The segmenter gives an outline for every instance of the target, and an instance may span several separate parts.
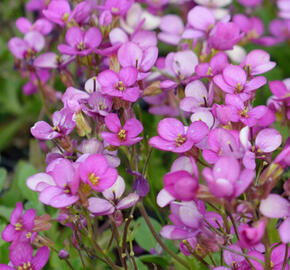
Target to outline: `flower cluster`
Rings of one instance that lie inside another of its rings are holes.
[[[45,205],[59,210],[57,221],[72,231],[70,243],[81,254],[87,254],[88,261],[82,259],[82,264],[89,263],[89,258],[99,258],[113,269],[129,269],[129,262],[138,270],[133,247],[134,233],[131,224],[138,209],[161,248],[160,255],[167,252],[189,270],[189,264],[165,245],[160,237],[179,241],[179,249],[185,256],[192,256],[210,269],[288,269],[290,234],[290,182],[283,175],[290,163],[290,142],[276,127],[290,125],[290,79],[269,81],[265,74],[276,66],[269,53],[262,49],[244,50],[247,44],[270,46],[290,40],[289,1],[278,0],[279,17],[269,24],[269,35],[265,35],[263,20],[253,15],[261,0],[239,0],[239,9],[247,9],[244,14],[235,13],[231,1],[208,0],[182,1],[157,1],[109,0],[105,1],[31,0],[26,5],[27,11],[36,11],[37,17],[34,23],[23,17],[15,23],[24,38],[13,37],[8,44],[19,72],[26,75],[29,81],[23,88],[24,95],[40,94],[43,105],[42,118],[31,127],[31,134],[40,144],[46,155],[46,170],[27,178],[27,187],[39,194],[39,201]],[[37,217],[35,210],[29,209],[23,214],[23,206],[19,202],[11,216],[11,222],[2,233],[3,240],[10,242],[10,266],[0,265],[0,269],[42,269],[49,258],[49,248],[42,245],[33,258],[33,251],[39,232],[49,229],[54,220],[49,217]],[[161,180],[151,178],[150,170],[160,165],[151,163],[152,156],[161,155],[175,159],[163,177],[163,188],[157,192],[155,183]],[[143,204],[157,212],[156,201],[161,214],[171,220],[159,232],[155,232]],[[265,105],[256,105],[256,97],[268,85],[272,94]],[[270,242],[268,234],[271,223],[280,218],[276,225],[279,235],[277,242]],[[98,243],[98,233],[111,228],[111,239],[105,243]],[[113,261],[108,254],[114,238],[119,260]],[[58,255],[70,265],[67,251],[63,250]],[[154,121],[148,123],[149,116],[153,119],[161,119],[155,130]],[[57,91],[56,81],[62,84],[64,91]],[[172,9],[178,3],[177,14],[168,14]],[[220,252],[219,260],[212,257]],[[47,246],[54,246],[47,240]]]

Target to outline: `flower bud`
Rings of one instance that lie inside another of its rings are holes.
[[[63,249],[59,251],[58,255],[60,259],[65,259],[69,258],[69,254],[68,251],[67,251],[64,249]]]

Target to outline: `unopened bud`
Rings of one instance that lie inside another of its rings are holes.
[[[69,254],[68,251],[67,251],[64,249],[63,249],[59,251],[58,255],[60,259],[65,259],[69,258]]]

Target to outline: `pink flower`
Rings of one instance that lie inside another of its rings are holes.
[[[6,226],[2,233],[2,239],[7,242],[13,242],[13,244],[17,244],[19,242],[26,242],[30,241],[32,242],[37,233],[33,232],[32,232],[34,228],[34,220],[36,216],[36,210],[32,209],[27,210],[23,215],[23,206],[21,202],[18,202],[10,217],[10,224]]]
[[[23,39],[19,38],[20,37],[15,37],[9,40],[8,45],[9,49],[14,56],[19,59],[28,59],[33,58],[36,54],[37,52],[41,51],[44,47],[45,43],[45,39],[44,38],[40,33],[35,31],[31,31],[26,34],[25,35]]]
[[[192,123],[189,127],[185,127],[180,121],[174,118],[167,118],[160,121],[157,129],[159,136],[152,137],[149,141],[150,145],[158,149],[166,151],[170,151],[178,153],[183,153],[190,150],[194,144],[198,143],[207,135],[208,131],[208,126],[204,122],[200,121],[196,121]]]
[[[96,27],[92,27],[90,28],[85,32],[79,27],[72,27],[67,30],[65,37],[67,44],[60,44],[58,45],[58,49],[61,53],[69,55],[79,55],[84,56],[89,54],[101,44],[102,38],[102,34],[100,30]]]
[[[270,61],[270,55],[266,52],[262,50],[253,50],[247,55],[245,60],[241,63],[241,67],[242,67],[247,71],[248,75],[252,75],[250,76],[261,74],[266,72],[272,69],[276,66],[276,63]]]
[[[237,197],[245,191],[251,183],[256,173],[253,170],[245,169],[241,172],[240,164],[235,158],[231,157],[221,157],[215,164],[213,169],[205,168],[202,173],[208,185],[210,192],[215,196],[219,198],[224,198],[229,199]]]
[[[262,76],[256,77],[248,81],[247,74],[241,67],[232,65],[228,65],[223,71],[222,74],[216,75],[214,78],[214,83],[225,92],[228,93],[233,94],[237,94],[241,96],[243,100],[246,100],[250,98],[250,96],[251,92],[259,88],[265,84],[266,84],[266,78]]]
[[[12,266],[8,265],[0,264],[0,269],[3,270],[16,270],[25,269],[29,270],[31,269],[36,270],[40,270],[44,267],[47,262],[49,258],[49,248],[45,246],[40,248],[39,249],[33,257],[33,249],[30,244],[25,243],[21,242],[23,243],[19,243],[10,250],[9,256]]]
[[[213,30],[209,39],[209,46],[212,48],[219,50],[229,50],[233,49],[233,46],[237,44],[242,38],[243,36],[244,35],[240,33],[240,28],[235,23],[231,22],[226,23],[222,22],[219,22]]]
[[[102,88],[102,92],[107,95],[114,97],[118,97],[122,99],[127,101],[134,102],[139,98],[139,93],[140,91],[138,86],[134,86],[136,82],[138,73],[136,68],[132,67],[127,67],[121,69],[119,73],[117,73],[111,70],[106,70],[102,72],[98,75],[98,80]]]
[[[109,188],[114,184],[117,179],[118,173],[116,169],[109,167],[107,159],[102,155],[98,154],[94,154],[86,158],[80,165],[78,171],[80,177],[82,181],[90,185],[94,190],[99,191],[103,191]]]
[[[37,20],[32,24],[27,18],[23,17],[16,19],[16,26],[19,30],[21,32],[24,34],[25,34],[31,31],[36,31],[42,34],[42,35],[46,35],[50,33],[52,31],[53,27],[53,26],[48,20],[41,18]]]
[[[267,223],[266,220],[262,219],[262,220],[256,222],[250,226],[247,224],[241,224],[239,227],[239,235],[240,237],[239,244],[242,248],[246,248],[248,249],[254,247],[260,243],[264,234]]]
[[[56,138],[65,136],[71,133],[75,126],[75,122],[73,118],[73,113],[69,110],[65,108],[64,108],[60,111],[56,111],[53,115],[52,117],[53,127],[44,121],[39,121],[35,123],[35,125],[31,128],[31,132],[34,137],[41,140],[50,140]]]
[[[111,12],[112,14],[117,15],[125,15],[126,13],[130,8],[134,2],[135,1],[129,0],[107,0],[105,3],[105,9]]]
[[[35,191],[40,192],[39,199],[42,203],[49,205],[55,208],[61,208],[69,206],[77,202],[79,198],[78,194],[79,180],[78,176],[76,172],[75,164],[68,160],[63,158],[59,158],[54,160],[48,165],[46,169],[46,173],[39,173],[32,176],[28,178],[26,184],[30,189]]]
[[[290,243],[290,237],[289,233],[290,227],[290,202],[284,198],[277,194],[270,194],[267,198],[261,201],[260,208],[260,212],[265,216],[271,218],[285,218],[284,220],[279,227],[279,232],[280,238],[283,243]]]
[[[112,132],[102,132],[101,135],[106,142],[110,144],[115,146],[126,145],[132,145],[137,143],[143,139],[142,137],[136,137],[143,131],[143,127],[141,123],[141,122],[134,118],[130,119],[126,121],[123,127],[122,126],[119,118],[117,114],[110,113],[105,117],[105,121],[107,128]]]

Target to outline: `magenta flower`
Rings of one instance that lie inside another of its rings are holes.
[[[106,70],[102,72],[98,76],[98,81],[102,88],[102,92],[107,95],[114,97],[118,97],[126,101],[135,102],[139,97],[140,88],[136,86],[134,86],[136,82],[138,73],[136,68],[132,67],[127,67],[121,69],[119,73],[117,73],[111,70]]]
[[[270,55],[266,52],[262,50],[253,50],[246,56],[245,60],[241,63],[241,67],[242,67],[247,71],[248,75],[252,75],[250,76],[261,74],[266,72],[272,69],[276,66],[276,63],[270,61]]]
[[[238,0],[239,3],[245,6],[249,7],[253,7],[261,4],[263,0]]]
[[[290,237],[289,233],[290,227],[290,202],[284,198],[277,194],[270,194],[267,198],[261,201],[260,208],[260,212],[265,216],[271,218],[284,218],[284,220],[279,227],[279,233],[281,241],[286,244],[290,242]]]
[[[90,28],[85,32],[79,27],[72,27],[68,29],[66,33],[65,38],[67,44],[60,44],[58,45],[58,49],[61,53],[69,55],[79,55],[84,56],[88,55],[101,44],[102,38],[102,34],[100,30],[96,27],[92,27]]]
[[[232,22],[225,23],[223,22],[219,22],[216,26],[211,33],[211,35],[208,41],[210,47],[219,50],[229,50],[233,49],[233,46],[237,44],[242,38],[243,34],[240,33],[240,29],[239,26]]]
[[[26,34],[25,35],[23,39],[19,38],[20,37],[15,37],[9,40],[8,45],[10,51],[16,58],[21,59],[28,59],[33,58],[36,54],[37,52],[41,51],[44,47],[45,43],[45,39],[44,38],[40,33],[35,31],[31,31]]]
[[[72,132],[75,126],[75,121],[73,118],[73,112],[65,108],[61,109],[63,110],[57,111],[55,112],[52,117],[53,126],[51,126],[47,123],[44,121],[39,121],[35,123],[35,125],[31,128],[31,132],[34,137],[41,140],[51,140],[55,138],[62,137],[66,136]]]
[[[49,20],[63,27],[64,27],[67,22],[70,15],[71,11],[69,3],[65,0],[59,0],[61,1],[56,0],[52,0],[54,1],[51,1],[46,9],[42,11],[43,15]]]
[[[256,77],[248,81],[247,76],[247,74],[241,67],[232,65],[228,65],[223,71],[223,73],[215,76],[214,79],[214,83],[226,93],[235,94],[241,95],[242,99],[245,100],[249,99],[250,97],[251,92],[259,88],[265,84],[266,84],[266,78],[262,76]]]
[[[99,191],[103,191],[109,188],[117,181],[118,173],[116,169],[109,167],[107,159],[102,155],[98,154],[94,154],[86,158],[79,166],[78,171],[80,177],[82,181],[90,185],[94,190]]]
[[[32,176],[28,178],[26,184],[30,189],[35,191],[40,192],[39,199],[42,203],[49,205],[55,208],[61,208],[69,206],[77,202],[79,198],[78,194],[79,180],[78,176],[76,172],[75,164],[68,160],[63,158],[57,158],[48,165],[46,169],[46,173],[39,173]]]
[[[105,3],[105,9],[109,11],[114,15],[125,15],[126,13],[130,8],[134,2],[135,1],[129,0],[107,0]]]
[[[239,163],[234,157],[221,157],[215,164],[213,169],[205,168],[202,173],[208,185],[210,192],[215,196],[219,198],[223,198],[230,199],[236,197],[240,195],[248,188],[252,181],[255,175],[255,171],[248,169],[244,169],[242,172]]]
[[[204,122],[200,121],[196,121],[192,123],[189,127],[185,127],[180,121],[174,118],[167,118],[160,121],[157,129],[159,136],[152,137],[149,141],[150,145],[158,149],[165,151],[169,151],[178,153],[182,153],[186,152],[190,150],[194,144],[201,142],[203,138],[207,135],[208,131],[208,126]]]
[[[201,77],[212,77],[223,71],[225,67],[229,64],[227,55],[223,52],[219,52],[212,57],[209,63],[202,63],[198,64],[195,68],[195,73]]]
[[[171,215],[170,213],[169,218],[174,225],[167,225],[162,228],[160,232],[161,236],[168,239],[177,240],[181,240],[193,237],[199,232],[202,219],[203,215],[200,212],[197,205],[193,200],[189,202],[182,202],[180,203],[176,202],[172,202],[170,205]]]
[[[198,186],[198,170],[194,159],[195,158],[191,157],[182,156],[175,160],[171,167],[170,172],[164,176],[164,182],[165,186],[158,194],[157,199],[157,203],[159,207],[164,207],[176,199],[182,200],[186,200],[195,198]],[[182,176],[182,179],[175,179],[174,176]],[[185,188],[178,189],[185,184]]]
[[[290,108],[290,79],[286,79],[283,81],[270,81],[269,83],[269,87],[276,100],[285,102]]]
[[[264,234],[267,223],[266,220],[263,219],[256,222],[250,226],[248,224],[244,224],[244,223],[239,226],[239,237],[240,235],[239,245],[243,248],[248,248],[246,249],[252,248],[261,243],[262,238]]]
[[[48,52],[40,55],[34,60],[33,64],[35,67],[47,69],[54,69],[58,68],[59,69],[63,69],[74,60],[74,57],[73,56],[63,55],[60,56],[53,52]]]
[[[143,139],[142,137],[136,137],[143,131],[143,127],[141,123],[141,122],[134,118],[130,119],[126,121],[123,127],[122,126],[119,118],[117,114],[110,113],[105,117],[105,121],[107,128],[112,132],[102,132],[101,135],[106,142],[110,144],[115,146],[126,145],[132,145],[137,143]]]
[[[19,270],[23,269],[32,270],[39,270],[43,269],[49,258],[49,248],[45,246],[40,248],[39,249],[33,257],[33,249],[30,244],[25,243],[21,242],[23,243],[19,243],[13,247],[10,251],[9,256],[11,262],[11,266],[10,264],[8,265],[0,264],[0,269],[3,270]]]
[[[271,263],[271,268],[274,270],[279,270],[284,268],[282,268],[283,264],[286,250],[286,246],[285,243],[274,248],[271,253],[271,259],[270,257]],[[265,255],[255,250],[251,250],[248,254],[249,255],[257,258],[264,262],[265,260]],[[263,265],[262,265],[258,262],[252,259],[250,259],[251,262],[255,269],[256,270],[263,270],[265,269]],[[289,270],[289,265],[290,264],[286,263],[285,270]],[[287,260],[290,256],[290,254],[288,253]]]
[[[32,24],[27,18],[23,17],[16,19],[16,26],[19,30],[21,33],[25,34],[31,31],[36,31],[42,34],[42,35],[46,35],[50,33],[52,31],[53,27],[53,25],[47,20],[42,18],[37,20]]]
[[[7,225],[3,231],[1,236],[4,241],[9,242],[13,241],[13,244],[17,245],[17,243],[27,241],[32,242],[37,233],[33,232],[34,226],[34,220],[36,216],[36,212],[34,209],[30,209],[23,213],[23,206],[21,202],[18,202],[10,217],[10,224]]]
[[[68,87],[63,95],[61,99],[64,105],[64,109],[65,108],[70,111],[75,113],[79,113],[81,111],[83,104],[83,103],[87,101],[89,97],[89,95],[87,92],[77,89],[73,87]]]
[[[282,137],[280,133],[275,129],[267,128],[260,131],[256,137],[254,145],[251,145],[249,135],[250,131],[249,127],[244,127],[240,132],[240,140],[246,151],[246,152],[243,158],[243,163],[245,167],[251,169],[255,169],[256,166],[255,161],[256,158],[260,158],[262,159],[266,158],[265,153],[270,153],[274,151],[281,145],[282,141]]]
[[[240,158],[241,156],[240,146],[238,138],[234,132],[235,131],[231,131],[221,128],[216,128],[212,130],[211,130],[208,136],[207,145],[207,147],[203,150],[202,154],[204,158],[208,163],[213,164],[222,156],[231,156],[236,158]]]
[[[24,94],[27,95],[31,95],[37,92],[39,88],[38,81],[38,79],[39,78],[42,83],[44,84],[49,80],[50,76],[50,74],[48,70],[40,69],[36,71],[38,76],[39,77],[37,78],[34,72],[32,73],[30,73],[30,80],[24,85],[22,89]]]
[[[234,268],[243,270],[247,270],[248,268],[248,264],[243,256],[239,255],[236,254],[227,250],[225,250],[224,253],[224,260],[227,265],[231,267],[232,268],[222,267],[217,267],[213,269],[216,270],[223,270],[227,269],[229,270]],[[237,251],[242,253],[242,251],[241,247],[236,244],[233,244],[228,246],[231,250]]]

